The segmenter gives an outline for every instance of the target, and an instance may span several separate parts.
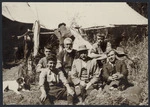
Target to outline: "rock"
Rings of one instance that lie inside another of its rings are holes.
[[[142,88],[137,86],[132,86],[134,87],[130,87],[122,92],[122,97],[125,98],[132,103],[135,103],[137,105],[140,103],[141,97]]]

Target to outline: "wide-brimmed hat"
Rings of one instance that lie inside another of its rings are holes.
[[[122,55],[126,55],[126,53],[125,53],[123,48],[119,47],[118,46],[116,50],[115,50],[117,54]]]
[[[119,47],[116,48],[118,49],[110,49],[105,52],[107,54],[111,52],[111,51],[115,51],[117,55],[126,55],[126,53],[125,53],[123,48]]]
[[[88,50],[86,46],[87,45],[81,45],[79,46],[77,51],[84,51]]]

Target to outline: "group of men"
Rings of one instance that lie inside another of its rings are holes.
[[[68,105],[72,105],[74,104],[74,100],[77,99],[83,104],[86,97],[93,89],[97,89],[98,90],[99,88],[104,89],[107,87],[111,90],[115,89],[122,90],[126,89],[128,81],[127,80],[128,73],[126,64],[121,60],[118,60],[116,56],[116,50],[111,48],[111,44],[110,43],[105,41],[105,34],[103,33],[97,33],[97,41],[94,45],[93,43],[93,48],[90,50],[87,49],[86,45],[83,45],[79,46],[77,50],[72,49],[73,43],[73,39],[69,37],[66,37],[63,42],[64,48],[57,54],[48,46],[44,46],[44,51],[45,57],[42,58],[37,65],[36,70],[39,74],[39,86],[41,91],[41,95],[40,98],[43,104],[47,105],[48,104],[54,104],[55,100],[67,98],[68,104]]]

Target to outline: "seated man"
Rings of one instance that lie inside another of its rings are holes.
[[[107,63],[103,65],[103,75],[102,73],[103,78],[107,85],[105,86],[107,87],[110,89],[119,88],[117,89],[124,90],[126,87],[128,82],[127,80],[128,72],[126,64],[121,60],[118,60],[116,57],[116,52],[115,50],[111,50],[107,52],[108,61]],[[109,84],[109,87],[108,86]]]
[[[75,89],[78,89],[78,92],[76,92],[77,96],[78,94],[80,98],[79,99],[81,103],[83,102],[86,96],[86,94],[89,94],[94,88],[94,83],[98,82],[99,81],[99,77],[101,73],[101,70],[100,70],[96,60],[95,59],[93,60],[87,56],[88,54],[88,48],[87,50],[86,45],[82,45],[80,46],[79,47],[79,51],[78,49],[79,54],[79,58],[75,60],[74,61],[72,66],[71,75],[72,80],[75,86]]]
[[[51,47],[48,45],[47,44],[44,48],[44,51],[45,57],[41,58],[38,63],[36,67],[36,71],[37,73],[41,72],[43,68],[46,68],[47,64],[47,58],[49,55],[55,53],[52,51],[52,47]]]
[[[75,58],[76,54],[76,50],[72,49],[72,47],[73,43],[71,42],[73,42],[71,38],[66,38],[64,41],[64,46],[65,48],[59,53],[58,58],[57,66],[56,67],[62,70],[64,73],[67,79],[68,77],[69,79],[68,74],[71,70],[72,65],[73,61]]]
[[[52,54],[47,57],[47,68],[41,70],[43,71],[40,73],[39,80],[39,84],[41,92],[41,94],[40,98],[42,102],[44,105],[49,104],[53,104],[54,102],[54,100],[62,99],[67,98],[68,104],[71,105],[73,104],[73,100],[74,92],[70,86],[69,86],[68,82],[63,73],[63,72],[58,69],[54,68],[56,67],[56,62],[57,60],[55,55]],[[45,83],[45,79],[46,79],[49,85],[47,86],[49,87],[46,87],[44,81]]]
[[[92,58],[99,58],[99,57],[103,56],[104,52],[105,52],[111,49],[111,46],[110,42],[105,41],[105,34],[103,33],[98,33],[96,34],[97,40],[97,41],[94,45],[93,43],[93,48],[91,49],[89,57],[90,56]]]

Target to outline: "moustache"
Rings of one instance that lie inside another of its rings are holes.
[[[71,51],[72,53],[72,49],[66,49],[66,51],[70,53]]]

